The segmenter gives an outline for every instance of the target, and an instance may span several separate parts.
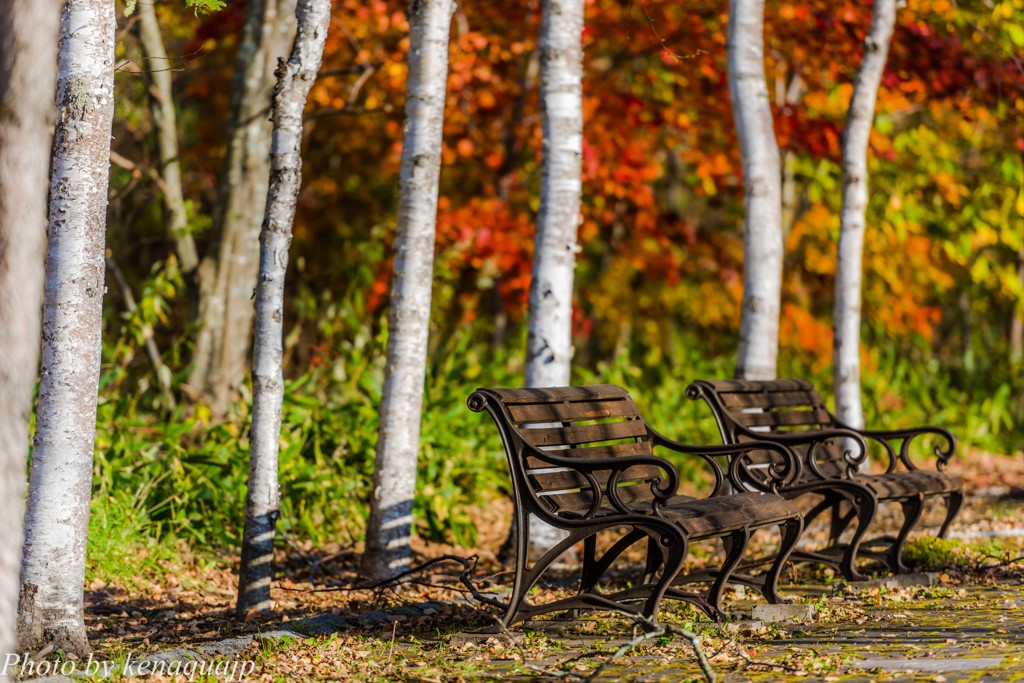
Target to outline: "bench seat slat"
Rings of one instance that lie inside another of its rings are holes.
[[[793,391],[778,391],[770,392],[721,393],[719,395],[724,405],[729,409],[753,407],[767,408],[772,407],[781,407],[804,406],[824,407],[823,401],[817,392]]]
[[[831,418],[827,410],[820,408],[811,410],[776,412],[764,412],[754,413],[734,412],[730,414],[734,421],[746,427],[753,427],[766,426],[770,427],[789,426],[816,426],[827,425],[831,424]]]
[[[563,427],[549,427],[525,429],[520,430],[519,434],[532,445],[538,447],[560,445],[574,445],[642,437],[646,437],[648,433],[644,421],[639,419],[625,421],[581,426]]]
[[[718,394],[732,392],[754,392],[777,391],[814,391],[813,384],[806,380],[791,379],[765,381],[761,380],[703,380],[708,384],[712,386]]]
[[[589,401],[585,403],[571,403],[567,402],[557,403],[517,404],[508,407],[514,421],[521,425],[528,424],[558,422],[571,422],[615,418],[633,418],[639,415],[638,408],[631,399],[626,399],[598,401]]]
[[[493,392],[498,395],[505,405],[517,404],[548,403],[570,401],[597,401],[609,399],[622,399],[628,396],[626,390],[619,386],[605,384],[601,385],[578,386],[549,388],[494,389]]]
[[[689,532],[691,539],[699,539],[729,531],[753,524],[769,524],[791,518],[793,505],[778,495],[753,493],[741,493],[735,495],[687,501],[680,505],[670,505],[665,508],[663,513],[667,518],[672,519]]]
[[[633,441],[601,446],[586,446],[582,445],[572,448],[543,449],[547,452],[560,457],[577,458],[582,460],[593,459],[652,455],[653,451],[650,441],[637,442]],[[527,468],[536,468],[551,467],[551,464],[533,456],[527,456],[525,460]]]

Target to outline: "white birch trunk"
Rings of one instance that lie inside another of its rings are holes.
[[[861,428],[864,424],[861,396],[859,355],[861,312],[862,255],[868,192],[867,152],[877,93],[879,88],[895,23],[896,0],[874,0],[870,30],[865,40],[862,61],[855,79],[842,146],[843,191],[835,287],[834,336],[834,388],[837,418],[851,426]]]
[[[331,15],[331,0],[297,0],[297,34],[289,61],[279,69],[278,83],[273,96],[273,122],[270,181],[260,239],[260,269],[257,287],[254,335],[253,390],[253,409],[250,436],[250,463],[237,609],[241,615],[252,611],[267,613],[272,610],[271,591],[273,549],[276,523],[279,513],[278,460],[284,386],[282,362],[284,287],[298,194],[301,183],[301,146],[305,103],[320,66]]]
[[[104,291],[104,243],[114,89],[115,8],[112,0],[66,0],[61,17],[57,93],[58,120],[54,138],[50,182],[50,203],[44,291],[42,365],[33,456],[26,515],[19,618],[20,647],[32,650],[49,643],[66,653],[85,654],[89,651],[83,617],[83,594],[101,346],[102,302]]]
[[[16,630],[26,464],[29,448],[29,417],[38,366],[43,285],[43,258],[46,224],[47,177],[55,112],[53,96],[56,80],[56,52],[61,0],[37,0],[33,2],[5,2],[0,5],[0,131],[0,350],[0,477],[0,565],[0,655],[17,651]],[[0,681],[8,678],[0,671]]]
[[[763,39],[764,0],[731,0],[727,32],[727,66],[731,101],[739,140],[745,195],[744,289],[736,377],[742,379],[772,379],[776,377],[783,252],[780,155],[774,131],[765,74]]]
[[[406,111],[401,162],[397,226],[387,348],[386,374],[380,411],[380,423],[375,462],[373,495],[362,568],[367,575],[381,580],[408,568],[411,555],[410,540],[431,302],[434,247],[448,59],[450,22],[456,6],[454,0],[410,0],[408,10],[410,29]]]
[[[529,298],[526,382],[527,387],[567,386],[570,382],[573,349],[571,331],[574,275],[580,208],[583,118],[582,113],[582,33],[584,22],[584,0],[544,0],[539,38],[543,156],[540,201],[535,237],[535,249]],[[530,518],[530,553],[535,555],[551,547],[568,535],[535,518]]]
[[[237,57],[226,164],[217,217],[218,245],[214,256],[208,256],[200,266],[200,327],[189,384],[193,391],[209,400],[214,416],[222,417],[244,381],[254,316],[253,293],[256,287],[259,259],[259,235],[268,188],[270,169],[271,126],[269,114],[278,60],[286,59],[294,38],[295,0],[250,0],[246,7],[246,19]]]
[[[529,301],[526,383],[531,388],[569,385],[572,350],[571,321],[577,232],[580,212],[582,142],[582,58],[583,0],[545,0],[542,5],[542,20],[540,32],[542,133],[544,151],[539,209],[535,238],[535,251]]]
[[[164,203],[167,214],[168,231],[175,245],[175,251],[183,273],[192,288],[198,261],[196,246],[192,235],[188,231],[188,220],[182,184],[175,111],[172,84],[172,65],[167,55],[155,9],[155,0],[145,0],[137,3],[139,18],[139,40],[147,61],[145,71],[151,83],[150,92],[151,110],[157,135],[162,178],[164,183]]]

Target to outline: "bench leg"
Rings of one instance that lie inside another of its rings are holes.
[[[957,491],[949,494],[945,496],[946,502],[947,514],[937,535],[940,538],[944,538],[953,520],[963,504],[965,495],[963,491]]]
[[[647,547],[643,583],[648,584],[656,580],[657,573],[664,563],[664,559],[660,548],[656,541],[653,537],[649,537]]]
[[[910,572],[910,568],[902,562],[902,551],[910,532],[922,515],[924,504],[924,495],[918,495],[900,502],[904,517],[904,523],[887,554],[887,561],[890,571],[899,574]]]
[[[780,524],[781,541],[778,554],[772,565],[764,576],[763,586],[761,591],[763,596],[769,603],[774,604],[789,602],[778,594],[778,580],[784,567],[800,538],[804,525],[802,517],[796,517]]]
[[[524,586],[527,564],[527,556],[529,545],[529,523],[528,514],[523,513],[517,504],[514,519],[515,531],[515,565],[513,587],[509,599],[509,603],[505,614],[500,621],[504,627],[508,627],[515,622],[519,609],[529,588]]]
[[[858,508],[856,502],[848,499],[844,496],[839,498],[831,509],[830,532],[830,542],[838,544],[840,538],[857,516]],[[849,503],[849,510],[844,510],[844,503]]]
[[[721,596],[731,576],[738,566],[747,547],[750,536],[749,530],[745,527],[732,533],[722,540],[726,551],[726,558],[707,595],[707,601],[715,613],[712,617],[717,621],[721,621],[726,616],[720,606]]]
[[[580,586],[577,595],[592,592],[604,570],[599,571],[596,558],[596,534],[585,538],[583,544],[583,553],[581,570],[580,575]],[[581,610],[576,609],[568,611],[568,618],[573,619],[577,619],[580,615]]]
[[[645,602],[642,612],[643,616],[652,622],[656,622],[658,609],[661,601],[682,569],[688,550],[688,543],[686,538],[682,533],[662,534],[656,529],[650,529],[650,545],[648,549],[648,566],[650,566],[650,556],[657,553],[664,564],[664,569],[659,579],[652,587],[651,593]]]
[[[628,534],[621,538],[598,559],[596,557],[596,534],[584,539],[584,564],[581,575],[579,594],[594,593],[600,579],[622,553],[648,535],[644,531],[633,528]],[[656,561],[655,570],[660,564],[660,551],[654,543],[653,539],[649,539],[648,548],[649,557],[648,562]],[[642,583],[649,583],[653,581],[653,572],[646,572]],[[657,558],[653,561],[649,554],[657,554]],[[574,619],[578,614],[578,610],[571,615]]]
[[[836,496],[829,491],[816,491],[815,493],[822,496],[822,500],[816,504],[804,514],[805,525],[810,525],[823,512],[830,509],[838,504]]]
[[[867,495],[855,495],[852,503],[856,512],[857,527],[841,559],[840,570],[844,578],[849,581],[861,581],[867,578],[856,569],[856,561],[860,546],[867,531],[877,512],[878,504],[874,497]]]
[[[596,585],[602,572],[597,572],[596,547],[596,534],[584,539],[582,564],[581,571],[581,578],[580,593],[588,592]]]

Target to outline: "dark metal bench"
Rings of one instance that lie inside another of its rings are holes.
[[[774,440],[800,451],[803,461],[802,477],[779,492],[791,498],[814,493],[823,499],[807,513],[807,523],[825,511],[831,511],[830,545],[818,553],[795,551],[792,560],[822,561],[840,569],[849,580],[861,578],[854,565],[858,553],[883,560],[893,573],[909,572],[902,559],[902,549],[912,528],[919,522],[926,499],[944,498],[947,513],[937,536],[944,536],[963,502],[963,482],[942,470],[955,452],[955,440],[948,431],[935,427],[879,431],[855,430],[839,421],[828,409],[811,383],[804,380],[702,380],[691,383],[686,392],[691,399],[702,399],[711,407],[725,443],[740,443],[746,440]],[[880,503],[899,503],[905,519],[897,535],[864,540],[865,533]],[[920,469],[909,456],[912,442],[929,436],[939,441],[934,447],[935,470]],[[871,475],[861,465],[867,461],[869,443],[887,459],[885,472]],[[845,544],[838,541],[845,529],[853,528],[852,539]]]
[[[467,400],[472,411],[488,411],[500,431],[511,472],[517,534],[514,585],[502,622],[505,626],[546,612],[609,609],[655,618],[662,597],[681,599],[696,605],[714,620],[724,619],[719,597],[729,581],[752,586],[771,602],[782,602],[777,590],[777,578],[804,525],[797,505],[772,492],[799,477],[799,461],[787,448],[771,443],[749,443],[738,446],[695,446],[678,443],[659,435],[644,420],[624,389],[613,384],[539,389],[478,389]],[[578,594],[538,605],[527,598],[542,576],[561,555],[580,542],[583,546]],[[669,461],[653,454],[656,446],[701,459],[715,476],[715,486],[709,498],[696,499],[678,495],[679,473]],[[646,541],[646,564],[638,584],[608,593],[598,585],[608,581],[611,567],[626,551]],[[719,568],[681,575],[691,542],[722,538],[726,557]],[[568,532],[568,536],[528,566],[530,516]],[[740,564],[752,531],[776,524],[783,534],[776,554]],[[782,464],[767,476],[748,482],[741,461],[759,449],[769,449]],[[727,479],[751,491],[739,494],[719,496]],[[712,584],[705,592],[680,590],[679,585],[703,582]],[[757,565],[768,566],[759,576],[743,573]],[[726,473],[715,458],[725,458],[730,464]],[[598,550],[598,535],[611,541]]]

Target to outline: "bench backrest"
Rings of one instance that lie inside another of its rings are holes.
[[[539,512],[571,517],[586,514],[595,502],[594,483],[603,491],[609,480],[609,472],[594,471],[592,480],[569,467],[556,467],[530,454],[524,444],[561,457],[589,459],[644,455],[652,455],[651,432],[625,389],[614,385],[592,385],[567,387],[526,389],[479,389],[470,396],[468,404],[475,411],[487,410],[496,422],[502,437],[519,501],[533,500]],[[631,467],[619,480],[616,490],[621,500],[628,504],[652,501],[651,482],[664,474],[655,466],[644,465]],[[602,495],[602,509],[610,505]]]
[[[727,443],[737,443],[754,438],[743,430],[748,430],[757,434],[786,433],[837,427],[835,419],[810,381],[796,379],[777,380],[697,380],[687,388],[687,395],[692,399],[702,398],[712,409],[723,439]],[[815,464],[825,476],[844,477],[848,468],[841,443],[836,442],[818,447],[814,453]]]

